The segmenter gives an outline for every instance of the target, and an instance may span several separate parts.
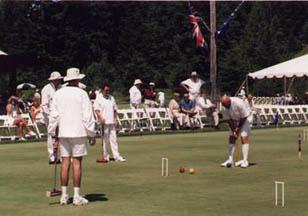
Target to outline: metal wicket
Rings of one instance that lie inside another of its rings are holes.
[[[168,158],[162,158],[162,168],[161,172],[162,176],[168,176]]]
[[[275,206],[278,206],[278,186],[281,185],[281,204],[283,208],[285,205],[285,182],[279,181],[275,181]]]
[[[301,134],[299,134],[298,137],[298,160],[303,160],[302,151],[302,143]]]
[[[303,141],[307,141],[308,139],[308,129],[303,129]]]

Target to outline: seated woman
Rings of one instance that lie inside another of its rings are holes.
[[[36,136],[36,134],[28,128],[27,123],[22,117],[21,115],[21,111],[18,105],[18,98],[14,96],[11,96],[8,101],[8,103],[6,107],[6,110],[8,118],[8,123],[7,121],[8,126],[17,126],[18,128],[18,134],[19,140],[23,140],[24,142],[25,138],[23,136],[23,129],[25,128],[27,131],[27,135],[32,136]]]
[[[182,128],[183,124],[183,117],[184,117],[183,113],[181,113],[180,107],[179,102],[180,104],[180,93],[176,92],[174,94],[174,98],[170,100],[168,107],[169,109],[169,115],[171,118],[173,125],[172,123],[172,128],[177,130],[181,128]]]
[[[40,103],[40,99],[36,98],[33,98],[33,102],[31,107],[30,110],[31,118],[37,123],[41,124],[45,124],[44,119],[43,112],[42,114],[42,109]]]

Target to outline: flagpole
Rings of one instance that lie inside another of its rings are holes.
[[[217,73],[216,54],[216,40],[215,36],[216,30],[216,4],[215,0],[211,0],[210,3],[210,30],[211,34],[210,47],[210,72],[211,92],[211,97],[214,103],[217,101]]]

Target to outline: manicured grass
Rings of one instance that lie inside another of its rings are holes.
[[[34,143],[0,145],[0,156],[1,160],[0,171],[0,215],[42,215],[46,216],[65,215],[100,215],[120,216],[175,215],[199,215],[216,216],[227,215],[245,216],[276,215],[282,216],[297,215],[307,215],[308,205],[308,190],[307,186],[308,178],[308,159],[301,162],[297,160],[297,136],[304,128],[260,129],[253,131],[251,138],[250,162],[256,164],[247,169],[233,168],[229,169],[218,167],[226,158],[227,146],[227,132],[196,133],[125,137],[120,137],[120,152],[127,158],[128,162],[122,163],[95,164],[100,148],[99,142],[96,146],[89,148],[89,155],[84,159],[82,193],[87,194],[91,201],[88,206],[75,207],[71,204],[67,206],[59,206],[59,197],[47,198],[44,193],[51,188],[53,168],[47,164],[46,150],[45,143],[38,142]],[[286,204],[284,208],[274,206],[274,180],[284,180],[286,184]],[[161,177],[161,157],[169,157],[169,177]],[[196,175],[180,174],[177,169],[182,165],[186,167],[195,167]],[[303,146],[303,155],[305,156],[307,142]]]

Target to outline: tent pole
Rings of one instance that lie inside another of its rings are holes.
[[[245,86],[246,80],[247,82],[247,76],[244,81],[242,83],[237,91],[236,90],[235,96],[238,95],[238,94],[243,86]]]
[[[286,98],[286,90],[287,92],[286,88],[287,84],[287,79],[285,75],[284,80],[284,95]]]
[[[296,77],[293,77],[289,85],[286,93],[288,94],[289,93],[292,86],[294,82],[295,78]]]

